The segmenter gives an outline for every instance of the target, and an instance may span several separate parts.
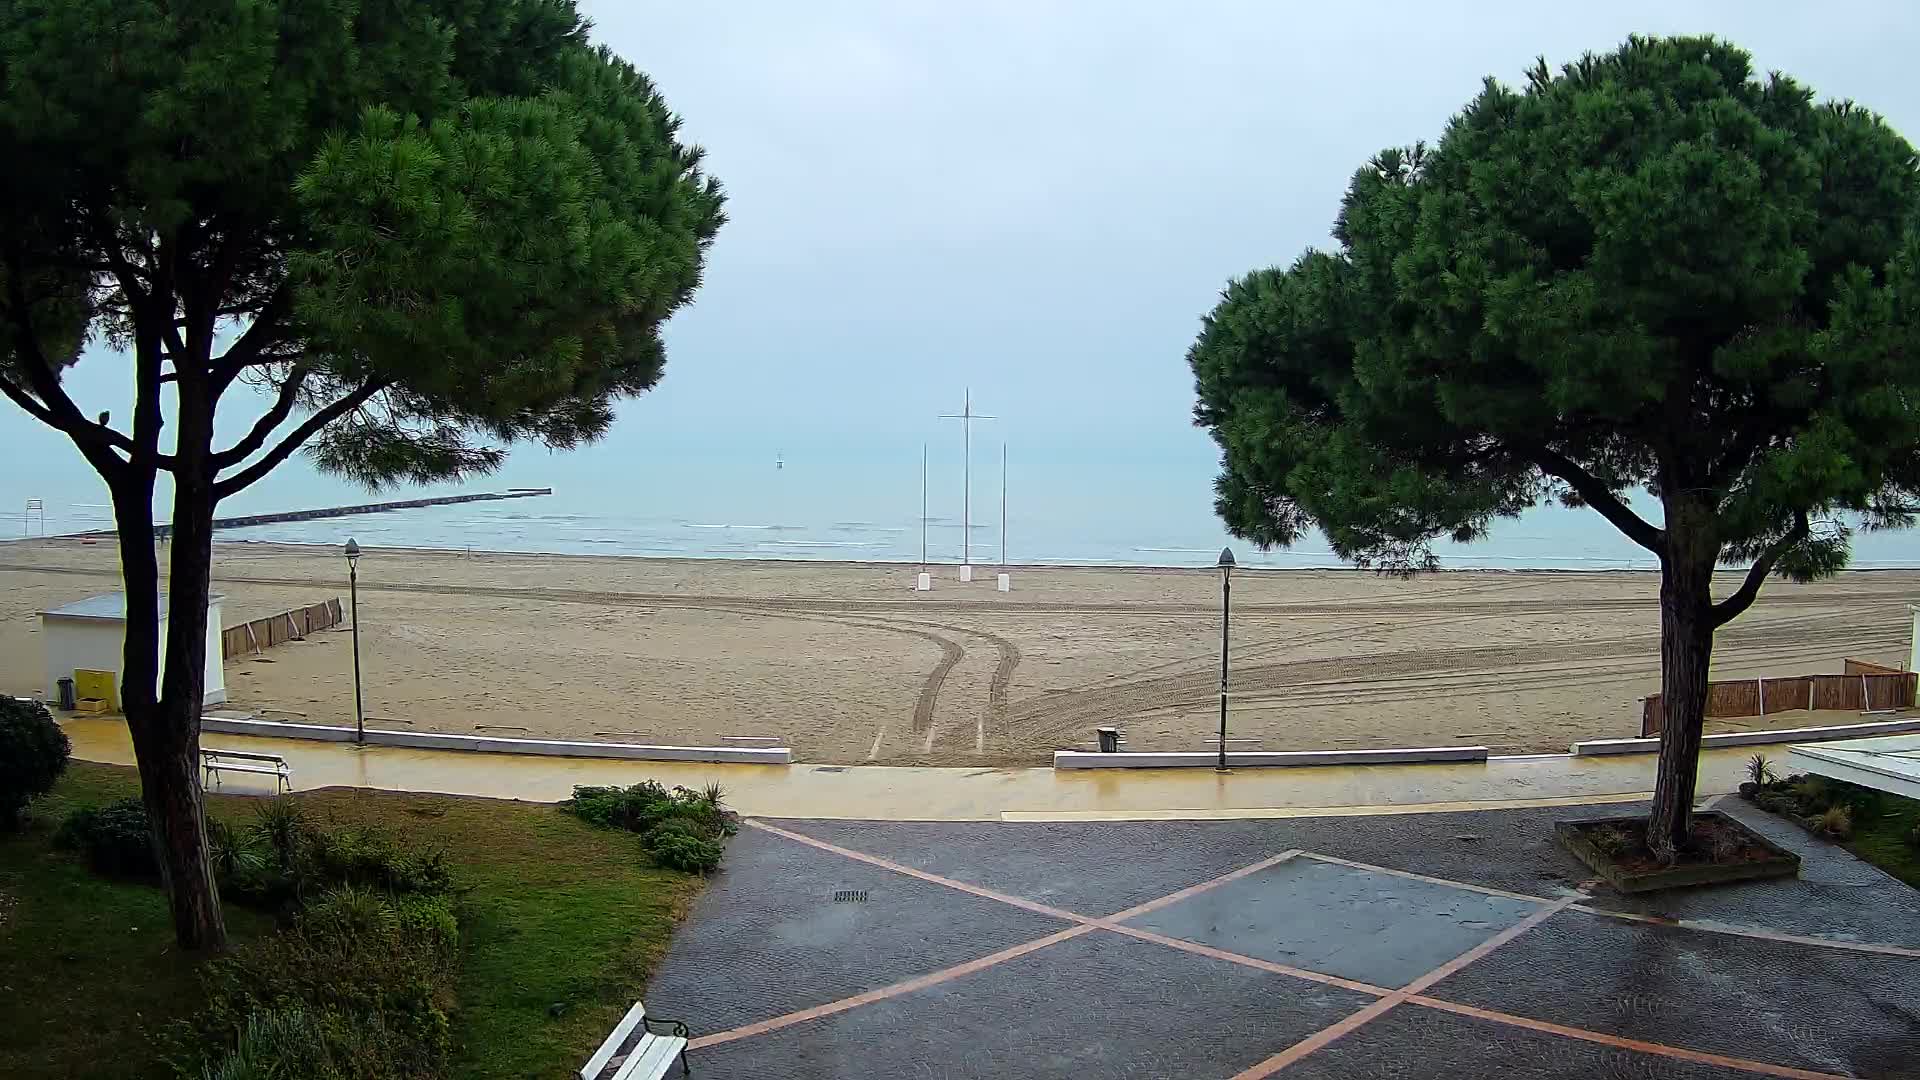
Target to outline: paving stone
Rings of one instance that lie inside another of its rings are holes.
[[[867,865],[753,829],[745,829],[730,842],[724,867],[699,900],[645,992],[649,1013],[688,1022],[696,1034],[708,1034],[846,997],[957,964],[1054,932],[1070,924]],[[866,892],[864,902],[834,902],[836,892]]]
[[[1299,857],[1129,920],[1129,924],[1236,953],[1396,989],[1460,955],[1539,909],[1537,904]]]
[[[1435,1080],[1459,1078],[1499,1077],[1503,1080],[1753,1080],[1750,1072],[1670,1058],[1549,1035],[1488,1021],[1403,1005],[1292,1065],[1279,1074],[1285,1080]]]
[[[759,1037],[691,1051],[692,1072],[703,1080],[773,1080],[777,1078],[1023,1078],[1073,1080],[1108,1077],[1192,1079],[1228,1077],[1369,1003],[1370,997],[1102,932],[1094,932],[948,983]]]
[[[1886,956],[1642,924],[1568,910],[1427,991],[1430,996],[1615,1035],[1814,1070],[1856,1076],[1920,1075],[1920,958]]]
[[[1638,895],[1598,892],[1593,906],[1668,917],[1763,927],[1810,936],[1920,948],[1920,893],[1839,846],[1816,837],[1796,825],[1737,799],[1724,799],[1716,806],[1802,858],[1799,877]]]

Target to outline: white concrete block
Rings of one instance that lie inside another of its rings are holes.
[[[1920,717],[1897,720],[1844,725],[1732,732],[1703,735],[1701,747],[1706,748],[1831,740],[1920,732]],[[1661,740],[1657,738],[1627,738],[1583,741],[1571,745],[1574,755],[1584,756],[1658,752]]]
[[[959,569],[959,581],[964,583],[973,581],[973,566],[970,564],[962,564]]]
[[[574,757],[790,765],[793,753],[786,747],[697,747],[514,738],[368,729],[365,734],[367,744],[416,748]],[[354,742],[355,728],[326,725],[298,724],[203,717],[201,731],[261,737],[294,738],[338,742]]]
[[[997,575],[996,582],[997,591],[1005,593],[1010,592],[1011,586],[1011,578],[1009,573],[1001,573]]]
[[[915,587],[915,591],[931,591],[932,587],[932,575],[928,572],[921,572],[917,575]]]
[[[1329,765],[1366,765],[1474,761],[1484,762],[1488,756],[1488,748],[1481,746],[1305,751],[1228,751],[1227,763],[1230,768]],[[1054,768],[1212,768],[1218,764],[1218,752],[1136,752],[1106,753],[1060,750],[1054,754]]]

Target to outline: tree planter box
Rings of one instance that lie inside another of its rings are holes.
[[[1764,853],[1763,857],[1727,863],[1701,862],[1679,863],[1670,867],[1646,869],[1625,865],[1615,856],[1598,848],[1587,834],[1593,829],[1611,825],[1636,833],[1645,831],[1645,817],[1627,816],[1567,820],[1555,822],[1556,840],[1615,888],[1628,894],[1678,887],[1756,879],[1797,876],[1801,858],[1764,837],[1728,815],[1713,810],[1694,814],[1696,822],[1708,822],[1739,833],[1747,845]]]

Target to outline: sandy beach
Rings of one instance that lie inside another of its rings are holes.
[[[361,560],[359,602],[368,723],[419,730],[690,744],[765,735],[792,746],[799,760],[836,763],[1039,764],[1057,747],[1092,747],[1097,725],[1119,725],[1132,749],[1208,749],[1217,724],[1219,577],[1208,570],[1015,568],[1013,593],[997,594],[991,574],[962,585],[953,567],[936,567],[933,593],[912,592],[913,566],[674,560],[376,550]],[[1240,572],[1234,579],[1232,738],[1234,748],[1294,749],[1482,744],[1499,753],[1564,751],[1572,740],[1638,735],[1639,699],[1658,688],[1657,579],[1649,573],[1452,572],[1403,581],[1353,571]],[[1908,655],[1908,601],[1920,595],[1920,572],[1868,572],[1804,586],[1772,581],[1754,608],[1718,635],[1715,678],[1838,672],[1845,656],[1899,665]],[[40,539],[0,544],[0,692],[42,693],[36,612],[119,587],[112,545]],[[343,628],[228,662],[229,707],[279,719],[353,723],[350,640]],[[347,593],[344,561],[334,552],[285,545],[218,544],[214,574],[228,626]],[[1814,716],[1789,711],[1766,717],[1766,726],[1799,726]],[[1710,731],[1761,725],[1751,720],[1710,722]],[[1819,722],[1848,722],[1853,714],[1819,713]]]

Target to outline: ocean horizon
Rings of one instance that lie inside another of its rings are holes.
[[[1277,569],[1327,569],[1349,567],[1315,534],[1294,547],[1264,552],[1229,535],[1212,512],[1211,471],[1205,459],[1009,462],[1004,535],[999,454],[976,453],[971,503],[963,503],[959,452],[930,460],[923,531],[918,446],[903,461],[798,453],[712,455],[637,474],[593,452],[516,457],[502,474],[467,484],[368,491],[294,463],[219,509],[227,517],[520,488],[553,487],[550,495],[221,529],[217,540],[328,546],[353,538],[363,547],[683,559],[786,560],[913,564],[925,562],[949,565],[963,561],[962,517],[969,518],[972,563],[990,567],[1003,561],[1015,565],[1193,567],[1214,565],[1222,547],[1231,547],[1241,566]],[[1650,570],[1658,563],[1589,510],[1544,505],[1494,525],[1486,539],[1473,544],[1436,543],[1442,569],[1577,570]],[[1854,569],[1920,568],[1920,533],[1855,533]],[[104,490],[94,497],[43,497],[48,536],[111,528]],[[40,535],[39,514],[0,534]]]

